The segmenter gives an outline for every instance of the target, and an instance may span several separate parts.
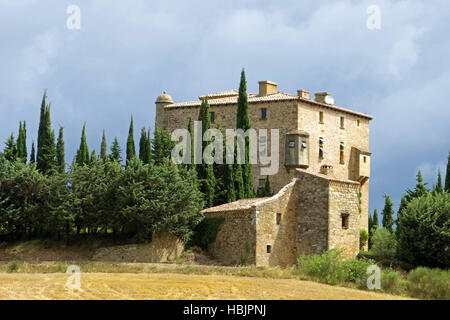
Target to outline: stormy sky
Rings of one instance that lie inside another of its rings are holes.
[[[338,105],[374,115],[371,130],[372,174],[369,207],[383,209],[383,192],[390,194],[397,206],[404,189],[414,186],[416,173],[419,168],[430,185],[436,181],[437,171],[440,167],[443,174],[450,143],[450,36],[450,4],[445,0],[427,1],[353,1],[299,0],[276,1],[257,0],[251,1],[190,1],[34,0],[0,0],[0,142],[5,141],[11,132],[17,133],[19,120],[27,121],[29,151],[32,140],[36,140],[40,102],[45,87],[52,105],[52,123],[56,132],[59,125],[65,127],[66,161],[71,162],[79,142],[82,125],[86,121],[89,148],[99,150],[102,130],[106,130],[109,145],[117,135],[124,149],[131,113],[134,117],[136,140],[142,126],[154,126],[154,100],[164,89],[177,101],[194,100],[203,94],[237,88],[241,67],[246,69],[249,92],[257,92],[257,82],[264,79],[278,82],[280,90],[291,93],[301,88],[313,92],[330,91]],[[81,29],[67,29],[67,7],[76,4],[81,11]],[[369,29],[366,24],[368,18],[367,7],[377,5],[381,13],[380,29]]]

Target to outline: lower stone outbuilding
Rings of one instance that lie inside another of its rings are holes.
[[[313,173],[300,169],[296,169],[296,177],[275,195],[267,198],[245,199],[203,210],[205,217],[223,217],[224,220],[220,226],[215,241],[209,246],[208,250],[216,259],[226,264],[254,264],[258,266],[294,266],[299,255],[320,253],[333,248],[341,249],[344,258],[355,258],[359,251],[360,214],[359,182],[334,178],[332,167],[324,166],[320,173]]]

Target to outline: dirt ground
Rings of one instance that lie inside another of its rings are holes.
[[[405,299],[400,297],[326,285],[313,282],[283,279],[252,278],[229,276],[169,274],[152,274],[88,273],[80,275],[81,291],[66,289],[66,283],[69,275],[60,273],[52,274],[10,274],[2,273],[0,277],[0,299],[15,299],[19,300],[28,299],[88,299],[92,300],[101,299],[157,299],[161,300],[192,299],[287,299],[304,300],[327,299],[377,300],[383,299]]]

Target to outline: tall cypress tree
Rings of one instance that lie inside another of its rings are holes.
[[[166,159],[170,159],[172,150],[176,143],[171,140],[171,134],[166,130],[161,130],[157,127],[155,127],[154,134],[154,138],[151,145],[152,149],[151,158],[154,164],[158,165],[162,165]]]
[[[420,169],[417,174],[416,179],[417,182],[415,187],[413,190],[409,189],[406,190],[406,194],[403,195],[397,214],[397,222],[403,211],[412,199],[421,197],[422,196],[429,192],[429,191],[426,186],[427,184],[428,183],[424,183],[422,175]]]
[[[191,155],[190,159],[190,163],[188,166],[190,170],[192,170],[196,171],[196,166],[194,162],[194,134],[192,118],[189,117],[188,127],[188,131],[190,135],[190,155]]]
[[[373,228],[377,229],[379,226],[379,222],[378,213],[377,209],[374,210],[373,221]]]
[[[46,90],[44,90],[44,92],[41,104],[40,113],[40,118],[38,131],[37,144],[37,169],[43,171],[44,171],[45,165],[43,159],[45,140],[46,139],[45,134],[48,129],[45,124],[46,112],[47,105],[46,100],[47,99]]]
[[[105,129],[103,129],[102,138],[101,146],[100,157],[101,160],[106,161],[107,159],[107,145]]]
[[[383,217],[382,218],[382,226],[392,233],[393,232],[393,228],[394,222],[393,215],[394,213],[392,200],[391,200],[389,195],[386,194],[384,195],[385,199],[385,204],[384,208],[382,212]]]
[[[32,145],[30,157],[30,164],[35,164],[36,162],[36,154],[35,145],[34,141],[32,141]]]
[[[60,126],[59,131],[59,133],[56,146],[56,167],[58,172],[63,173],[65,172],[65,168],[66,164],[65,161],[65,153],[64,134],[63,132],[64,130],[62,126]]]
[[[85,122],[82,129],[82,133],[80,141],[80,146],[77,152],[76,157],[76,163],[81,166],[84,165],[89,165],[90,161],[90,155],[86,137],[85,128],[86,130],[86,124]]]
[[[152,153],[151,136],[151,132],[150,127],[147,132],[147,137],[146,142],[147,146],[146,147],[146,151],[147,155],[146,156],[147,162],[149,165],[152,161]]]
[[[205,205],[209,207],[214,206],[215,192],[215,180],[213,166],[212,164],[203,163],[203,160],[201,164],[197,165],[197,173],[201,190],[204,195],[205,201]],[[207,96],[202,101],[199,114],[199,118],[198,120],[202,122],[202,138],[204,133],[211,128],[210,109]],[[207,142],[203,141],[203,151],[207,145]]]
[[[27,157],[26,136],[26,122],[24,121],[20,121],[19,126],[19,132],[16,144],[17,146],[17,158],[24,163],[28,162],[27,161]]]
[[[37,169],[44,173],[48,173],[54,168],[55,164],[55,140],[54,133],[51,129],[51,123],[50,114],[51,104],[46,104],[46,90],[44,93],[41,105],[40,120],[38,132],[37,160]]]
[[[438,178],[436,186],[434,191],[438,193],[439,193],[443,192],[442,179],[440,169],[438,169]]]
[[[115,161],[119,163],[122,161],[121,150],[117,137],[115,137],[113,141],[112,145],[110,149],[111,152],[109,156],[109,160],[111,161]]]
[[[141,132],[141,134],[139,144],[139,158],[144,164],[148,164],[150,162],[148,148],[149,144],[148,143],[148,138],[147,131],[145,127],[142,127]]]
[[[450,194],[450,150],[449,152],[447,166],[446,170],[445,185],[445,191],[449,192]]]
[[[134,132],[133,117],[131,117],[129,132],[127,140],[126,157],[126,163],[127,167],[128,165],[132,159],[136,156],[135,146],[134,139]]]
[[[246,81],[245,70],[242,68],[239,90],[237,112],[237,122],[236,129],[242,129],[244,132],[251,128],[248,112],[248,106],[247,85]],[[245,198],[250,198],[255,196],[253,184],[252,165],[250,162],[249,146],[250,147],[249,137],[245,137],[245,162],[242,166],[242,174],[243,186],[244,188],[243,193]],[[240,194],[241,192],[237,192]]]

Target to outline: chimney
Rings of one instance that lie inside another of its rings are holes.
[[[310,93],[308,91],[302,90],[297,90],[298,97],[305,99],[310,99]]]
[[[315,93],[315,101],[322,103],[331,104],[335,103],[334,102],[334,100],[331,96],[331,93],[327,92],[318,92],[320,93]]]
[[[328,176],[334,176],[333,166],[329,165],[325,165],[327,164],[320,166],[320,173]]]
[[[273,94],[278,92],[277,88],[278,84],[274,82],[269,81],[265,80],[267,81],[259,81],[259,95],[264,95]]]

